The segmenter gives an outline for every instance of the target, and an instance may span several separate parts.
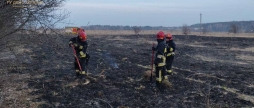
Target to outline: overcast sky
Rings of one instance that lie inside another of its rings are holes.
[[[71,12],[70,17],[65,22],[70,22],[69,26],[80,26],[85,25],[89,22],[91,23],[88,25],[119,25],[142,26],[165,26],[169,27],[174,26],[181,26],[185,24],[189,25],[199,23],[200,21],[200,13],[202,13],[202,23],[218,22],[231,21],[247,21],[254,20],[254,0],[67,0],[67,1],[62,8],[70,12]]]

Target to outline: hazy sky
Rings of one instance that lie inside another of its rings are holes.
[[[69,26],[80,26],[85,25],[89,22],[91,23],[88,25],[119,25],[142,26],[165,26],[169,27],[174,26],[181,26],[185,24],[189,25],[199,23],[200,21],[200,13],[202,13],[202,22],[205,23],[215,22],[234,21],[247,21],[254,20],[254,0],[67,0],[67,1],[62,8],[67,10],[67,11],[71,12],[70,17],[65,22],[70,22]]]

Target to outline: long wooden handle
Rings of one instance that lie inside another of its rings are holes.
[[[82,69],[78,58],[76,57],[78,56],[75,56],[76,60],[78,64],[80,71],[82,71]],[[74,55],[76,55],[76,50],[75,49],[73,45],[71,45],[74,53]]]

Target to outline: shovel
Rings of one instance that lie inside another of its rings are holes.
[[[71,45],[74,53],[75,58],[78,64],[80,71],[82,71],[82,70],[78,57],[76,55],[76,51],[73,45]],[[86,79],[84,83],[82,84],[85,85],[86,85],[90,83],[90,80]]]
[[[78,64],[80,71],[82,71],[82,70],[78,57],[76,55],[76,51],[73,45],[71,45],[71,46],[73,50],[76,61]]]

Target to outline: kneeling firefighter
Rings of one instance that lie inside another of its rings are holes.
[[[77,77],[81,75],[81,79],[87,72],[86,71],[86,65],[88,65],[89,58],[90,58],[89,54],[86,53],[87,49],[88,46],[86,33],[83,31],[81,31],[79,32],[77,37],[74,37],[69,40],[69,46],[74,48],[74,52],[75,52],[74,54],[75,58],[74,65]]]
[[[153,47],[151,48],[155,51],[157,51],[155,56],[154,65],[155,63],[156,77],[156,86],[159,87],[161,82],[162,82],[163,79],[167,79],[165,67],[166,57],[165,55],[167,50],[166,44],[164,40],[164,32],[160,31],[159,31],[156,36],[157,37],[157,41],[158,43],[156,47],[157,48]]]
[[[167,51],[166,56],[166,70],[168,75],[172,74],[172,65],[174,58],[175,53],[173,52],[175,52],[175,48],[176,46],[173,40],[173,38],[171,34],[169,32],[166,36]]]

